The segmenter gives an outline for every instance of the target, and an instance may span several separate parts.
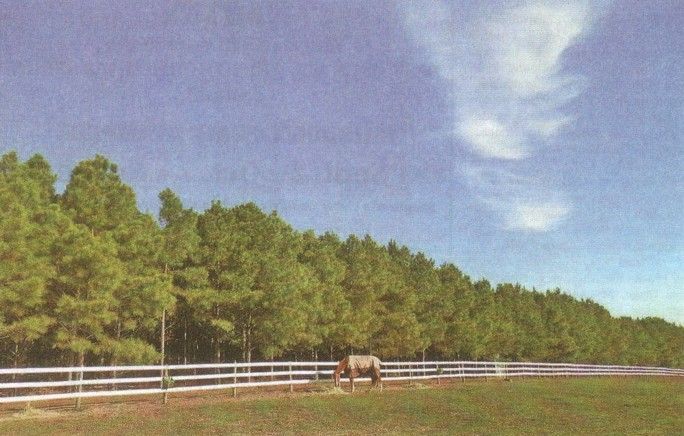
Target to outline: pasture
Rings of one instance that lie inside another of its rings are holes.
[[[361,385],[354,395],[328,392],[321,386],[290,394],[283,392],[252,392],[233,400],[228,394],[188,398],[173,398],[167,406],[148,399],[125,403],[89,405],[82,411],[66,411],[36,410],[0,416],[0,434],[165,434],[304,433],[308,434],[397,433],[462,433],[643,434],[681,434],[684,430],[684,383],[679,378],[603,377],[599,378],[528,379],[505,381],[457,381],[440,385],[388,385],[384,392],[368,391],[367,385]]]

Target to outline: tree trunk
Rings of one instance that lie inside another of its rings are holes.
[[[18,368],[19,352],[19,346],[18,342],[15,342],[14,346],[13,367],[14,369]],[[13,373],[12,376],[12,382],[16,382],[17,373]],[[13,391],[13,396],[17,396],[17,390],[16,387]]]
[[[187,338],[188,332],[187,315],[184,320],[184,324],[183,345],[183,365],[187,364]]]
[[[160,337],[160,349],[161,353],[160,364],[163,365],[165,364],[165,342],[166,320],[166,309],[164,308],[162,312],[161,328]]]
[[[217,332],[214,344],[216,348],[215,349],[214,354],[215,352],[215,363],[221,363],[221,352],[220,348],[221,346],[220,336]],[[215,318],[219,320],[220,314],[220,308],[217,303],[214,308]]]
[[[252,352],[251,337],[251,328],[248,328],[247,337],[247,349],[246,362],[251,363]]]
[[[249,363],[251,362],[252,342],[251,338],[252,326],[252,314],[250,313],[248,318],[247,331],[247,362]]]
[[[274,367],[273,364],[274,360],[274,356],[272,352],[271,353],[270,357],[271,365],[270,370],[272,374],[274,371]],[[274,376],[272,375],[271,374],[270,378],[272,382],[274,380]]]
[[[246,361],[246,356],[247,338],[246,327],[243,327],[242,332],[242,358],[243,362]]]
[[[317,362],[318,362],[318,352],[317,347],[314,351],[314,361]],[[316,373],[315,375],[315,379],[318,380],[319,378],[318,369],[318,365],[316,365],[314,369]]]
[[[121,338],[121,320],[120,316],[117,320],[117,330],[116,334],[117,340],[118,342]],[[112,366],[117,366],[118,364],[118,358],[119,357],[115,356],[112,361]],[[118,374],[116,370],[115,369],[112,373],[112,378],[116,378]],[[112,389],[114,390],[118,389],[116,384],[112,384]]]
[[[72,353],[69,353],[69,359],[67,365],[70,368],[74,366],[74,357]],[[68,377],[68,381],[72,381],[73,377],[73,373],[70,371],[69,370]],[[75,390],[74,387],[75,386],[71,386],[68,388],[70,392],[73,392]]]
[[[214,341],[215,347],[215,355],[214,357],[215,363],[221,363],[221,345],[219,340],[217,338],[215,342]]]
[[[165,363],[165,341],[166,319],[166,309],[164,308],[162,312],[161,330],[160,337],[161,335],[160,342],[160,352],[161,350],[160,364],[162,367]],[[164,379],[166,375],[163,367],[160,371],[160,387],[164,389]],[[164,397],[164,403],[166,403],[167,397],[165,392]]]
[[[79,356],[79,367],[83,368],[84,366],[85,357],[85,353],[80,351]],[[77,397],[76,402],[76,408],[80,410],[81,404],[81,397]],[[79,373],[79,381],[83,381],[83,372],[82,369]],[[83,385],[79,383],[78,388],[78,393],[82,392]]]

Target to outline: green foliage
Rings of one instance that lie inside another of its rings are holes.
[[[168,376],[164,376],[162,380],[162,389],[169,389],[173,387],[175,383],[175,381],[172,377]]]
[[[540,293],[509,282],[493,287],[485,278],[474,282],[451,263],[438,266],[423,253],[415,253],[391,240],[385,247],[368,236],[362,238],[352,235],[342,242],[334,233],[297,232],[274,212],[266,213],[253,203],[227,207],[216,201],[201,214],[184,207],[179,197],[168,188],[160,193],[159,221],[137,209],[134,191],[120,180],[116,165],[101,156],[77,164],[62,196],[53,191],[56,178],[45,159],[37,155],[22,163],[15,152],[0,157],[0,365],[81,363],[149,363],[161,361],[220,361],[258,358],[312,358],[320,353],[333,359],[350,352],[376,354],[383,359],[419,357],[473,359],[527,360],[672,366],[684,367],[684,328],[657,318],[613,318],[604,307],[591,300],[578,300],[556,289]]]
[[[351,321],[352,307],[351,303],[346,297],[342,283],[346,276],[347,266],[337,255],[343,245],[336,235],[329,233],[316,237],[313,231],[306,231],[302,236],[303,247],[299,256],[299,261],[313,272],[312,285],[309,289],[311,294],[307,297],[308,313],[311,318],[308,322],[308,330],[311,335],[308,345],[315,346],[323,343],[332,349],[343,349],[353,344],[347,340],[354,335],[354,329]]]
[[[312,300],[306,297],[312,285],[313,274],[296,260],[301,248],[301,238],[274,213],[267,215],[251,202],[228,210],[216,201],[200,218],[198,223],[203,263],[207,268],[210,286],[203,294],[202,304],[196,307],[201,310],[207,320],[225,320],[235,326],[234,334],[223,328],[217,329],[215,321],[208,324],[213,328],[216,345],[226,340],[239,344],[245,359],[250,360],[253,350],[265,357],[279,355],[288,348],[297,345],[307,336],[307,326],[310,315],[307,307]]]
[[[159,361],[160,354],[153,345],[142,339],[136,338],[124,338],[120,339],[110,338],[105,338],[102,343],[102,353],[109,357],[113,361],[119,364],[153,364]]]
[[[122,223],[127,222],[138,214],[134,193],[131,188],[121,183],[116,165],[108,161],[105,157],[98,155],[93,159],[84,161],[76,166],[72,173],[70,181],[61,199],[61,205],[76,223],[85,225],[96,233],[113,230]]]
[[[58,211],[49,204],[54,195],[51,186],[55,178],[46,162],[38,155],[26,163],[20,163],[16,154],[10,153],[0,158],[0,344],[4,340],[14,343],[13,364],[18,364],[25,349],[43,336],[54,322],[53,318],[47,314],[47,297],[49,280],[56,273],[51,262],[49,248],[55,237],[55,222],[58,218]]]
[[[116,320],[117,301],[114,293],[124,278],[124,268],[116,256],[116,243],[110,238],[94,236],[88,229],[81,225],[70,223],[62,229],[62,235],[55,244],[53,250],[53,260],[57,273],[52,279],[52,311],[59,321],[55,333],[54,347],[78,354],[89,352],[100,355],[106,352],[105,344],[108,337],[108,329]]]

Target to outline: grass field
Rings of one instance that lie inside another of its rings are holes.
[[[82,411],[33,411],[0,418],[0,434],[201,434],[264,433],[324,433],[328,434],[367,433],[441,433],[516,434],[520,433],[587,434],[684,434],[684,380],[672,378],[588,378],[584,379],[530,379],[509,381],[476,381],[423,388],[392,387],[382,392],[368,392],[364,385],[354,395],[321,393],[270,394],[264,397],[230,398],[228,394],[224,397],[174,399],[166,406],[151,402],[90,406]]]

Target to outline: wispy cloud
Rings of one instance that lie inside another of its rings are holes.
[[[562,2],[507,2],[497,8],[486,1],[480,10],[465,10],[460,3],[436,2],[405,3],[401,6],[407,29],[425,53],[428,61],[443,78],[448,87],[448,93],[454,104],[453,136],[472,150],[474,163],[495,173],[502,161],[514,162],[534,156],[535,150],[554,140],[562,129],[572,125],[574,117],[562,111],[561,107],[580,93],[584,84],[584,78],[563,73],[562,54],[587,31],[602,8],[597,1],[569,0]],[[530,177],[524,177],[525,182],[518,183],[514,197],[497,197],[496,189],[489,184],[477,184],[477,178],[470,180],[478,196],[486,198],[487,205],[495,204],[497,210],[505,209],[504,224],[505,228],[545,231],[557,224],[572,209],[567,201],[536,199],[540,182]],[[511,174],[501,174],[497,179],[507,179]],[[554,193],[553,197],[562,198],[562,193]]]
[[[563,219],[568,212],[568,207],[564,204],[553,202],[544,202],[546,203],[523,204],[518,205],[510,211],[507,220],[508,228],[535,231],[545,231],[550,229]]]
[[[482,35],[490,45],[496,79],[501,81],[517,96],[524,97],[552,91],[564,85],[568,78],[558,75],[560,67],[559,61],[562,54],[582,32],[587,23],[589,5],[585,2],[575,2],[553,5],[540,3],[527,4],[504,11],[501,15],[489,18]]]
[[[539,232],[551,230],[561,223],[570,210],[569,203],[562,193],[546,187],[532,176],[524,176],[511,171],[489,165],[468,164],[459,172],[470,187],[472,193],[498,217],[505,229],[512,230]]]
[[[465,139],[471,143],[480,154],[486,157],[506,159],[521,159],[527,155],[527,151],[521,143],[521,138],[515,133],[495,119],[473,117],[469,119],[463,120],[459,123],[459,132]]]

